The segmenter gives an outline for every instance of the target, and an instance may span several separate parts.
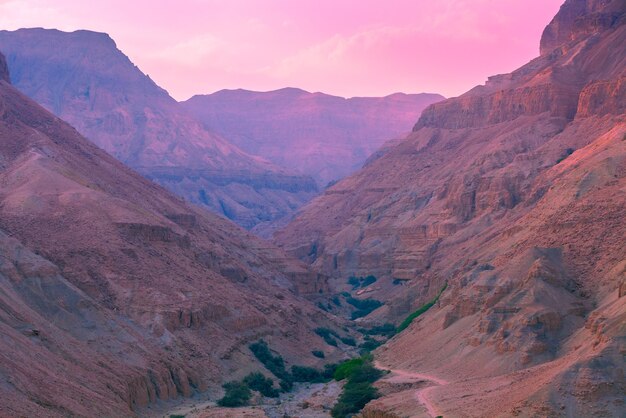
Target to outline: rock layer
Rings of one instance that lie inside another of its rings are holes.
[[[324,347],[329,356],[339,356],[312,331],[318,326],[333,326],[335,320],[303,298],[314,298],[327,289],[326,280],[272,245],[257,238],[220,217],[191,206],[137,174],[82,137],[76,130],[17,91],[4,79],[0,81],[0,281],[0,394],[0,416],[135,416],[139,409],[152,402],[196,394],[262,366],[254,360],[246,345],[262,337],[279,350],[287,363],[312,364],[317,361],[310,353],[311,347]]]
[[[434,104],[425,110],[408,138],[393,144],[354,175],[336,184],[304,208],[293,222],[275,234],[277,243],[334,279],[330,287],[336,291],[347,290],[346,278],[374,274],[379,280],[367,297],[386,301],[385,306],[370,315],[371,320],[398,322],[430,299],[447,283],[447,287],[438,304],[377,352],[381,361],[396,369],[409,369],[438,376],[454,383],[429,391],[442,415],[498,416],[525,415],[576,416],[619,415],[623,409],[623,348],[625,336],[626,298],[619,297],[626,266],[626,252],[623,242],[626,231],[626,118],[623,86],[626,78],[626,1],[567,0],[544,34],[541,56],[512,73],[497,76],[459,97]]]

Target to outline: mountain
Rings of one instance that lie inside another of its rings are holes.
[[[317,193],[317,186],[310,177],[290,173],[263,160],[245,153],[215,133],[207,131],[161,88],[135,66],[116,46],[115,42],[106,34],[87,31],[66,32],[40,29],[21,29],[13,32],[0,31],[0,50],[5,52],[13,83],[17,88],[55,114],[70,123],[83,135],[124,163],[193,203],[205,206],[247,228],[282,217],[292,211]]]
[[[248,344],[262,338],[290,364],[313,364],[319,360],[311,354],[311,349],[323,349],[331,359],[342,355],[312,331],[318,326],[335,327],[336,321],[304,298],[314,298],[327,290],[326,280],[280,250],[218,216],[189,204],[139,175],[81,136],[77,131],[11,86],[4,56],[0,57],[0,275],[0,416],[58,417],[65,416],[134,416],[147,404],[216,389],[223,381],[238,378],[253,370],[264,370],[248,350]]]
[[[446,416],[620,416],[624,414],[626,328],[626,116],[626,3],[622,0],[567,0],[542,35],[540,56],[509,74],[497,75],[467,93],[427,107],[407,138],[391,145],[359,171],[328,190],[303,208],[295,220],[274,235],[277,243],[332,278],[331,287],[336,292],[350,289],[345,282],[349,276],[375,275],[379,279],[362,294],[386,303],[368,318],[397,323],[432,298],[448,283],[438,303],[376,353],[382,365],[435,376],[441,384],[419,394],[423,404]],[[404,401],[405,407],[416,400],[412,395]],[[392,409],[393,401],[380,402]]]
[[[444,98],[436,94],[405,94],[399,93],[384,97],[358,97],[347,99],[320,93],[310,93],[293,87],[269,92],[258,92],[243,90],[224,90],[208,95],[198,95],[181,104],[204,124],[206,128],[227,138],[246,152],[263,157],[275,164],[313,177],[323,186],[346,176],[359,169],[368,157],[387,140],[406,135],[425,107]]]

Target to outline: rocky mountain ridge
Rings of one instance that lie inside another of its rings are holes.
[[[188,204],[136,173],[82,137],[74,128],[51,114],[10,85],[4,70],[0,82],[0,305],[0,395],[0,416],[134,416],[149,404],[217,389],[222,382],[262,368],[246,346],[261,338],[279,349],[287,364],[314,364],[320,360],[310,354],[312,347],[321,347],[331,359],[342,355],[312,331],[319,326],[335,326],[337,320],[312,305],[305,297],[314,298],[327,290],[326,279],[274,247],[220,217]],[[7,68],[0,53],[0,69]]]
[[[376,352],[380,362],[387,367],[431,374],[452,383],[431,388],[427,394],[441,416],[498,416],[618,416],[623,412],[625,387],[623,359],[626,336],[626,299],[622,290],[626,277],[626,253],[624,249],[626,186],[626,2],[619,0],[567,0],[543,34],[540,56],[511,74],[498,75],[461,96],[436,103],[424,110],[412,133],[369,160],[363,169],[333,186],[302,209],[294,221],[274,235],[277,243],[331,278],[331,290],[347,292],[346,278],[374,274],[378,280],[360,296],[386,301],[368,320],[398,322],[446,287],[437,305]],[[404,408],[392,399],[378,403],[403,415],[411,410]]]
[[[243,90],[224,90],[208,95],[197,95],[181,104],[199,119],[209,129],[227,138],[247,152],[267,159],[275,164],[315,178],[321,187],[356,171],[370,155],[386,141],[406,134],[426,106],[444,98],[436,94],[406,94],[398,93],[383,97],[354,97],[349,99],[320,93],[310,93],[300,89],[286,88],[267,92],[258,92]]]
[[[260,223],[271,221],[290,213],[317,193],[317,186],[312,178],[279,168],[260,158],[249,155],[215,133],[208,131],[148,76],[142,73],[117,47],[114,41],[106,34],[87,31],[66,32],[42,29],[22,29],[0,32],[0,49],[5,53],[15,86],[58,116],[75,126],[79,132],[124,163],[191,202],[207,207],[249,229]]]

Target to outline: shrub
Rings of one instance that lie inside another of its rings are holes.
[[[300,366],[294,365],[291,369],[292,377],[294,382],[303,382],[320,383],[326,381],[322,373],[318,370],[314,368],[304,366]]]
[[[323,351],[319,350],[314,350],[310,352],[314,355],[312,356],[314,356],[318,358],[323,359],[325,358],[325,353]]]
[[[356,346],[356,342],[354,338],[350,337],[341,337],[340,340],[345,344],[354,347]]]
[[[341,306],[341,302],[339,296],[336,295],[332,298],[332,302],[337,306]]]
[[[447,287],[447,282],[439,292],[435,298],[423,305],[415,311],[408,316],[397,328],[397,332],[400,332],[407,328],[411,323],[412,321],[421,315],[433,306],[438,300],[441,295]]]
[[[358,288],[360,286],[360,282],[359,278],[352,276],[348,279],[347,283],[353,286],[353,290]]]
[[[368,275],[367,277],[357,277],[353,276],[349,277],[347,283],[353,286],[353,290],[360,288],[358,287],[362,288],[366,287],[376,282],[377,278],[376,277],[372,275]]]
[[[251,392],[247,385],[242,382],[230,382],[223,385],[226,392],[223,398],[218,401],[218,406],[231,407],[247,406],[251,397]]]
[[[350,414],[358,412],[369,402],[379,396],[377,389],[368,383],[354,383],[356,384],[347,383],[337,403],[330,412],[333,418],[343,418]]]
[[[345,300],[357,309],[356,311],[352,313],[352,319],[355,319],[366,316],[373,311],[384,304],[381,301],[373,299],[366,299],[362,300],[350,297]]]
[[[338,365],[335,370],[333,374],[333,378],[338,381],[342,380],[350,376],[356,368],[361,366],[365,361],[364,357],[354,358],[355,359],[348,360]]]
[[[338,366],[337,364],[326,364],[322,373],[323,377],[328,380],[332,379],[334,378],[334,374]]]
[[[369,329],[362,328],[358,331],[366,335],[378,335],[390,337],[396,333],[396,327],[391,323],[387,323],[375,326]]]
[[[383,372],[375,368],[372,364],[372,356],[362,356],[364,357],[349,360],[338,366],[335,372],[335,379],[339,380],[348,379],[346,383],[336,405],[332,408],[331,415],[334,417],[341,417],[358,412],[370,401],[377,398],[379,395],[377,390],[371,385],[382,376]]]
[[[361,287],[366,287],[376,282],[377,280],[376,276],[370,275],[366,277],[362,280]]]
[[[262,373],[257,372],[255,373],[251,373],[244,378],[243,382],[251,389],[260,392],[263,396],[270,397],[279,397],[279,391],[273,387],[273,380],[264,376]]]
[[[271,372],[279,379],[281,380],[280,385],[283,389],[287,386],[291,390],[291,377],[287,371],[286,371],[283,358],[279,355],[273,356],[267,344],[264,340],[259,340],[259,341],[250,345],[249,347],[257,359]]]
[[[325,342],[329,345],[337,347],[337,343],[333,336],[338,338],[338,334],[334,331],[330,329],[322,327],[318,327],[320,328],[315,329],[315,333],[319,336],[323,338]]]
[[[384,343],[381,341],[376,340],[368,336],[367,336],[364,341],[359,347],[360,351],[361,354],[365,354],[370,352],[374,350]]]

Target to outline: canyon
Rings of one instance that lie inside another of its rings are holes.
[[[378,281],[361,291],[363,297],[385,302],[365,320],[398,322],[445,288],[436,305],[374,353],[384,367],[427,374],[450,382],[428,390],[428,399],[442,416],[621,416],[625,407],[624,359],[626,339],[626,300],[623,289],[626,278],[626,204],[626,1],[567,0],[543,33],[540,56],[511,73],[490,77],[486,84],[426,108],[407,138],[389,145],[370,158],[363,169],[336,184],[301,209],[295,220],[274,234],[275,241],[287,251],[312,265],[315,270],[330,277],[330,287],[336,292],[351,290],[346,278],[374,275]],[[402,416],[408,411],[390,401],[388,405]]]
[[[12,86],[4,57],[0,56],[0,328],[3,336],[0,340],[0,416],[133,416],[150,404],[218,389],[220,384],[259,367],[247,345],[261,338],[277,348],[289,363],[313,365],[321,361],[310,353],[311,349],[322,348],[330,359],[344,357],[343,351],[326,345],[313,329],[320,326],[337,327],[342,322],[309,302],[327,290],[326,278],[311,271],[306,265],[287,256],[284,252],[218,216],[189,204],[139,175],[81,136],[76,130],[32,101]]]
[[[222,383],[240,380],[253,371],[280,380],[287,367],[301,365],[319,369],[352,358],[380,375],[371,382],[381,396],[365,405],[364,412],[384,411],[399,417],[609,417],[625,415],[626,400],[626,0],[566,0],[540,37],[539,56],[510,73],[496,75],[459,97],[408,95],[345,99],[291,88],[271,92],[223,91],[178,103],[126,58],[107,35],[85,31],[69,33],[39,28],[0,33],[0,86],[0,335],[0,416],[154,416],[185,414],[189,417],[252,416],[327,416],[351,380],[299,383],[277,400],[254,394],[250,408],[227,408],[214,402],[224,394]],[[250,346],[267,341],[266,361]],[[266,241],[230,221],[269,236]]]

